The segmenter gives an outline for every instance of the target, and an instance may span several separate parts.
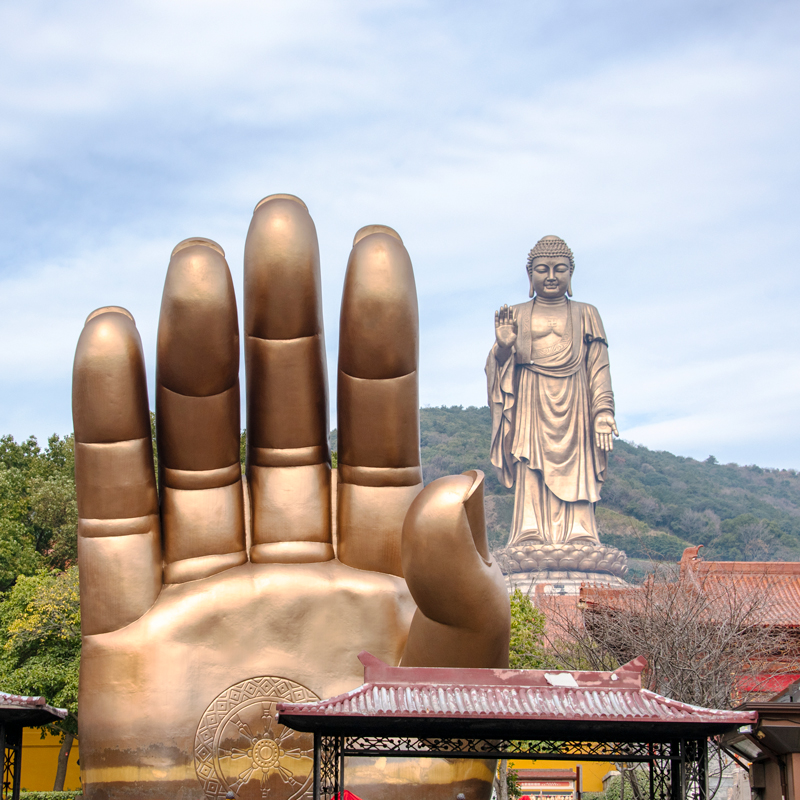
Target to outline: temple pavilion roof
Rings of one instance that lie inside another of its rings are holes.
[[[647,662],[640,657],[612,672],[408,667],[392,667],[366,652],[359,656],[365,668],[364,684],[348,693],[313,703],[283,703],[278,706],[280,722],[298,730],[350,736],[443,736],[565,739],[635,741],[669,741],[677,738],[698,739],[755,723],[757,716],[754,712],[707,709],[672,700],[642,688],[640,676]]]

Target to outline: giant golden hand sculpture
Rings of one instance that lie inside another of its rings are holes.
[[[240,471],[239,329],[232,279],[221,247],[206,239],[187,239],[173,250],[164,287],[158,335],[156,402],[159,481],[154,474],[144,360],[134,320],[123,308],[107,307],[90,314],[77,346],[73,388],[83,644],[80,696],[81,767],[86,796],[92,800],[238,797],[283,800],[311,796],[311,741],[275,722],[276,702],[330,696],[361,685],[363,672],[356,655],[364,649],[395,665],[506,667],[510,615],[503,577],[486,549],[481,473],[443,478],[423,489],[419,455],[417,300],[411,262],[398,234],[380,225],[358,231],[348,265],[341,311],[338,383],[338,482],[333,525],[326,375],[316,231],[304,203],[290,195],[275,195],[258,203],[245,247],[244,326],[247,387],[247,482]],[[484,797],[492,775],[485,762],[379,763],[353,764],[348,787],[371,800],[395,797]]]

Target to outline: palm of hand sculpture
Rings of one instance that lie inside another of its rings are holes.
[[[364,649],[394,665],[506,667],[510,616],[504,582],[486,547],[480,472],[440,479],[423,490],[419,456],[417,305],[411,262],[398,235],[388,227],[370,226],[357,233],[346,276],[341,316],[338,391],[339,460],[335,538],[333,534],[325,358],[316,231],[304,204],[293,196],[275,194],[257,205],[246,243],[244,317],[247,382],[247,484],[243,486],[239,461],[239,333],[233,285],[221,247],[205,239],[185,240],[174,249],[166,279],[159,322],[156,395],[159,482],[154,474],[143,354],[132,316],[118,306],[101,309],[89,316],[77,347],[73,387],[83,643],[80,700],[82,774],[87,798],[242,797],[287,800],[310,795],[310,741],[276,723],[274,705],[284,699],[299,701],[334,695],[361,685],[363,669],[356,656]],[[421,763],[379,776],[370,764],[351,772],[368,799],[407,796],[416,784],[428,784],[428,795],[483,797],[492,775],[481,761],[429,769]]]

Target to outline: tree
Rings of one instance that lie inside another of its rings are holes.
[[[543,645],[545,630],[545,616],[534,605],[528,595],[523,593],[516,587],[510,596],[511,618],[511,630],[509,652],[509,666],[514,669],[536,669],[545,666],[545,656]],[[498,800],[515,800],[521,795],[515,770],[509,769],[507,759],[499,760],[495,782],[495,789]]]
[[[58,728],[63,737],[55,788],[62,789],[70,750],[77,728],[77,696],[80,647],[80,617],[77,580],[77,512],[74,478],[74,442],[72,436],[62,437],[52,435],[43,451],[34,436],[18,444],[11,435],[0,437],[0,592],[7,592],[0,605],[0,683],[3,689],[30,695],[43,695],[50,702],[68,709],[71,715]],[[48,571],[47,565],[67,572]]]
[[[31,574],[44,564],[36,548],[36,541],[28,525],[28,503],[27,499],[28,479],[27,473],[34,453],[35,440],[29,440],[19,445],[10,436],[0,438],[0,592],[8,589],[14,582],[19,574]]]
[[[77,729],[78,680],[81,644],[78,569],[73,566],[63,572],[43,570],[32,576],[21,576],[0,606],[0,639],[3,643],[0,653],[0,685],[4,690],[26,695],[42,695],[53,705],[68,709],[69,716],[54,728],[63,736],[54,791],[62,791],[70,751]]]
[[[555,660],[570,669],[612,670],[638,656],[644,656],[648,663],[642,677],[644,688],[686,703],[712,708],[731,708],[741,703],[745,694],[758,695],[772,675],[800,672],[800,643],[790,627],[772,624],[771,609],[781,576],[770,574],[768,566],[736,573],[721,561],[719,567],[685,557],[680,569],[661,566],[640,586],[623,589],[591,587],[581,592],[582,613],[571,613],[555,603],[548,607],[548,646]],[[640,800],[639,768],[620,765],[625,787],[630,786],[634,800]],[[724,756],[712,746],[711,759],[719,776],[724,768]]]
[[[0,592],[9,589],[19,575],[31,575],[44,566],[64,568],[75,562],[77,554],[77,513],[74,482],[74,444],[71,436],[61,438],[54,434],[43,451],[34,436],[18,444],[11,435],[0,437]]]
[[[741,689],[744,680],[757,691],[759,683],[776,672],[798,672],[798,642],[787,628],[770,624],[769,614],[775,579],[766,571],[744,582],[732,579],[730,574],[692,568],[684,563],[683,571],[661,565],[641,586],[624,589],[591,588],[582,590],[582,615],[568,614],[554,605],[547,621],[554,633],[548,638],[548,647],[567,668],[612,669],[642,654],[648,661],[642,684],[654,692],[691,704],[714,708],[731,708],[741,701]]]
[[[534,606],[529,596],[523,593],[516,587],[510,596],[511,618],[511,630],[509,652],[509,666],[513,669],[535,669],[545,666],[545,656],[543,646],[543,642],[545,631],[545,618],[541,611]]]
[[[19,575],[32,574],[43,565],[43,560],[40,554],[36,551],[33,540],[25,526],[17,520],[0,517],[0,592],[9,589],[14,583]],[[0,485],[3,477],[0,473]]]
[[[59,569],[64,569],[77,562],[77,532],[78,514],[74,478],[60,472],[45,478],[37,475],[29,481],[28,491],[29,509],[29,520],[39,543],[36,549],[41,549],[51,565]]]
[[[522,793],[516,770],[508,768],[508,761],[504,759],[498,762],[497,770],[494,783],[494,796],[499,800],[518,800]]]

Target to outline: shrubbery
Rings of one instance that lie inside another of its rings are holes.
[[[22,790],[20,794],[21,800],[75,800],[75,798],[82,798],[82,794],[81,790],[56,792],[38,791],[26,791]]]

